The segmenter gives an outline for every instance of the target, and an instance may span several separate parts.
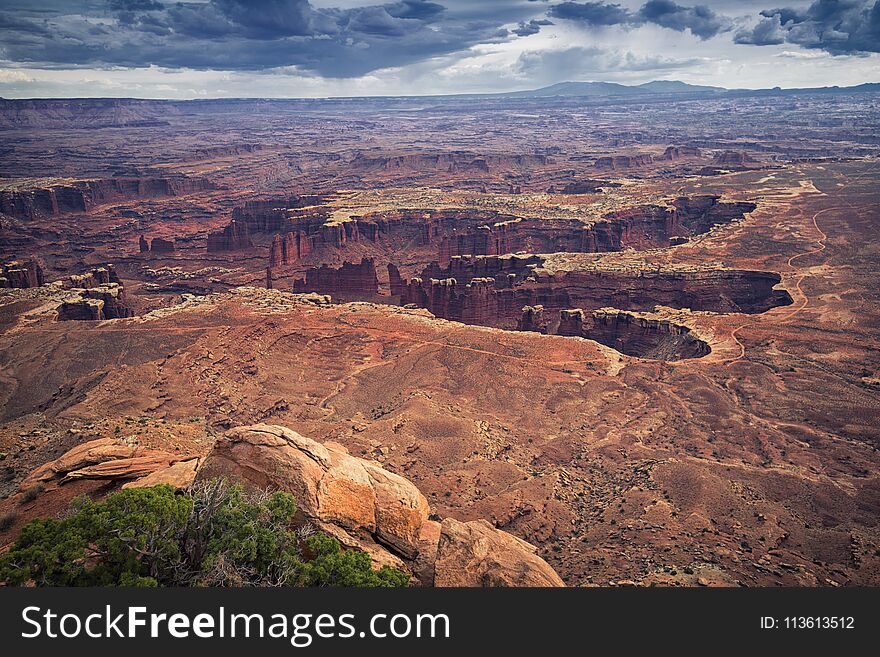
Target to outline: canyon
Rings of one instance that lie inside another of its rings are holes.
[[[814,123],[829,108],[827,96],[682,98],[672,103],[600,98],[330,99],[287,101],[0,101],[4,149],[0,172],[0,494],[5,546],[28,519],[63,513],[76,495],[96,497],[141,480],[185,486],[199,473],[226,473],[249,485],[322,490],[337,481],[342,492],[309,510],[309,520],[387,562],[401,564],[426,585],[711,586],[871,586],[880,582],[880,463],[877,257],[877,107],[872,94],[835,95],[833,126]],[[284,461],[289,478],[261,465]],[[410,500],[401,516],[389,499]]]

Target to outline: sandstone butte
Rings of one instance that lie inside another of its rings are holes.
[[[376,567],[386,564],[410,572],[415,585],[445,587],[562,587],[563,580],[536,552],[536,547],[482,520],[463,522],[450,518],[431,520],[428,501],[413,483],[371,461],[351,456],[343,446],[330,442],[323,445],[282,426],[260,424],[229,429],[203,459],[177,455],[112,438],[103,438],[78,445],[57,459],[44,464],[25,478],[16,493],[1,505],[19,504],[35,486],[42,492],[4,537],[7,544],[26,520],[60,511],[74,497],[83,493],[97,498],[116,489],[168,484],[181,491],[200,479],[223,477],[251,491],[280,490],[293,494],[297,501],[299,523],[310,523],[338,539],[344,546],[368,551]]]

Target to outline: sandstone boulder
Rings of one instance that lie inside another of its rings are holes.
[[[256,425],[232,429],[216,443],[199,470],[198,479],[222,476],[244,484],[246,488],[284,490],[294,494],[302,517],[323,527],[332,526],[331,532],[345,544],[360,544],[364,550],[370,542],[385,545],[398,555],[410,556],[417,553],[421,524],[427,520],[428,506],[426,499],[410,482],[367,461],[349,455],[345,449],[336,445],[322,445],[286,428],[272,425]],[[338,529],[351,535],[342,538]]]
[[[144,476],[124,484],[122,488],[138,488],[155,486],[161,484],[171,485],[177,490],[183,490],[187,488],[193,483],[198,469],[199,459],[194,458],[188,460],[175,463],[166,468],[154,471]]]
[[[136,444],[129,444],[113,438],[103,438],[84,443],[73,448],[60,457],[43,465],[29,475],[21,484],[21,488],[25,489],[38,483],[56,480],[66,480],[78,478],[133,478],[137,476],[143,476],[168,467],[180,458],[160,450],[150,450]]]
[[[562,581],[549,565],[537,556],[535,547],[482,521],[461,522],[448,518],[439,523],[428,519],[429,507],[426,499],[411,482],[373,462],[351,456],[343,446],[334,443],[320,444],[284,427],[269,425],[254,425],[231,429],[218,441],[199,468],[197,478],[204,479],[222,476],[252,489],[286,490],[296,497],[300,516],[337,538],[344,546],[368,551],[377,567],[385,564],[408,570],[418,584],[441,586],[563,586]]]
[[[496,528],[484,520],[463,523],[447,517],[442,523],[435,563],[434,585],[441,587],[554,587],[565,586],[558,574],[542,559],[536,555],[536,547]]]

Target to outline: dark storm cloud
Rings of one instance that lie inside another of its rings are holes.
[[[112,10],[123,11],[145,11],[160,10],[165,7],[162,3],[151,0],[110,0],[109,5]]]
[[[532,19],[535,9],[492,3],[439,3],[428,0],[404,0],[348,9],[315,7],[307,0],[210,0],[206,2],[160,2],[153,0],[111,0],[98,5],[89,0],[61,4],[53,3],[51,12],[37,9],[0,13],[0,58],[26,65],[47,67],[156,66],[172,68],[255,70],[292,66],[326,77],[356,77],[380,68],[406,65],[436,56],[459,52],[477,44],[499,42],[534,33],[550,21]],[[510,32],[502,26],[519,22],[519,27]]]
[[[638,12],[639,19],[678,31],[690,30],[694,34],[704,40],[730,28],[730,21],[726,17],[720,16],[706,6],[700,5],[689,7],[681,6],[670,0],[650,0]]]
[[[537,20],[533,19],[527,22],[521,21],[518,26],[511,31],[518,36],[523,37],[538,33],[543,26],[552,25],[551,21],[545,19]]]
[[[791,43],[807,48],[820,49],[835,55],[880,52],[880,1],[870,0],[818,0],[804,10],[785,8],[764,10],[760,13],[763,18],[752,28],[739,31],[735,36],[736,43],[764,45]]]
[[[578,21],[595,26],[606,26],[629,23],[633,21],[634,16],[629,11],[616,4],[607,4],[600,2],[564,2],[549,9],[548,15],[558,18]]]
[[[579,22],[592,26],[602,26],[621,25],[635,27],[648,23],[682,32],[688,30],[700,38],[705,40],[730,29],[731,21],[726,17],[718,14],[704,4],[691,7],[679,5],[669,0],[650,0],[634,13],[618,4],[595,2],[565,2],[551,7],[548,12],[550,16]]]

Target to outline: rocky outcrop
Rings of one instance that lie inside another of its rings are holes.
[[[27,288],[38,287],[42,285],[44,281],[44,276],[43,271],[38,261],[32,258],[27,258],[6,263],[0,267],[0,288]]]
[[[210,233],[207,240],[207,250],[210,252],[219,252],[234,251],[242,249],[251,248],[253,244],[247,224],[233,220],[222,229],[222,230]]]
[[[406,284],[399,270],[395,264],[388,262],[387,267],[389,280],[389,284],[391,295],[395,297],[399,297],[404,294],[405,290]]]
[[[560,321],[556,332],[560,335],[584,337],[604,344],[628,355],[659,360],[672,361],[702,357],[712,352],[709,344],[695,335],[689,327],[661,318],[635,314],[614,309],[602,309],[589,312],[578,309],[560,310]]]
[[[522,310],[522,314],[517,326],[517,330],[524,331],[529,331],[543,333],[547,333],[547,321],[544,315],[544,309],[541,304],[536,306],[525,306]]]
[[[25,491],[39,484],[44,486],[65,484],[74,480],[87,479],[155,485],[159,483],[168,483],[182,489],[190,485],[194,479],[198,459],[186,458],[165,451],[146,448],[138,444],[114,438],[103,438],[84,443],[73,448],[57,459],[48,462],[33,472],[21,482],[20,490]]]
[[[442,521],[436,559],[434,563],[434,587],[548,587],[563,586],[561,579],[536,553],[536,547],[505,532],[497,530],[485,520],[463,523],[448,517]]]
[[[688,157],[700,157],[702,154],[699,148],[691,146],[668,146],[662,155],[656,158],[661,161],[676,161]]]
[[[536,553],[534,547],[481,521],[463,523],[448,519],[441,522],[430,520],[427,500],[412,483],[372,462],[350,456],[342,446],[330,443],[322,445],[284,427],[269,425],[255,425],[232,429],[219,439],[200,467],[197,479],[224,477],[255,490],[282,490],[292,493],[297,500],[299,520],[310,522],[339,539],[346,546],[366,550],[377,564],[388,564],[409,570],[418,584],[430,586],[563,586],[562,580]]]
[[[335,268],[325,265],[315,268],[308,269],[304,279],[295,279],[292,290],[296,293],[303,293],[316,292],[342,298],[354,296],[360,298],[373,296],[377,294],[379,284],[373,260],[365,257],[359,264],[344,262],[341,267]]]
[[[173,253],[175,250],[175,244],[174,240],[167,240],[163,238],[156,237],[149,242],[142,234],[139,238],[139,251],[142,253]]]
[[[136,199],[183,195],[213,189],[213,185],[207,179],[183,177],[119,178],[85,180],[39,188],[0,191],[0,212],[21,219],[31,219],[41,216],[52,216],[69,213],[84,213],[99,205]]]
[[[263,145],[258,143],[241,143],[239,144],[234,144],[196,149],[188,154],[187,161],[193,161],[223,158],[254,153],[264,150]]]
[[[716,154],[713,160],[713,164],[722,166],[733,165],[742,165],[755,162],[754,158],[753,158],[744,151],[736,151],[728,150]]]
[[[605,156],[597,158],[595,162],[594,167],[599,170],[611,170],[613,171],[650,165],[655,160],[651,154],[639,154],[635,155],[625,155]]]
[[[290,211],[318,205],[323,202],[323,198],[316,195],[290,195],[290,196],[248,201],[243,205],[233,209],[232,221],[246,225],[250,233],[268,233],[286,230]]]
[[[562,188],[558,193],[569,195],[578,194],[588,194],[601,193],[606,188],[621,187],[620,183],[616,183],[609,181],[590,179],[583,179],[569,183]],[[555,189],[549,192],[554,193]]]
[[[312,243],[307,234],[299,231],[282,234],[276,234],[273,239],[270,251],[270,267],[276,267],[288,265],[298,262],[310,254],[312,249]]]
[[[75,275],[71,275],[68,280],[67,287],[85,289],[92,288],[113,283],[121,285],[121,280],[112,264],[96,267],[83,274]]]
[[[705,233],[713,227],[741,218],[756,207],[748,202],[722,202],[717,194],[677,198],[668,205],[640,205],[612,212],[591,223],[586,223],[573,219],[531,219],[496,213],[478,213],[452,210],[435,213],[428,217],[410,214],[407,223],[409,244],[437,244],[439,265],[445,265],[456,255],[499,255],[522,252],[533,253],[551,253],[562,252],[585,253],[619,251],[628,248],[643,249],[667,247],[683,238]],[[396,222],[386,218],[383,223],[377,223],[379,239],[392,241],[398,229]],[[412,235],[413,227],[427,224],[421,235]]]
[[[93,321],[132,317],[135,313],[126,304],[123,286],[116,282],[111,282],[84,289],[74,288],[70,298],[62,302],[58,308],[58,321],[78,320]]]

